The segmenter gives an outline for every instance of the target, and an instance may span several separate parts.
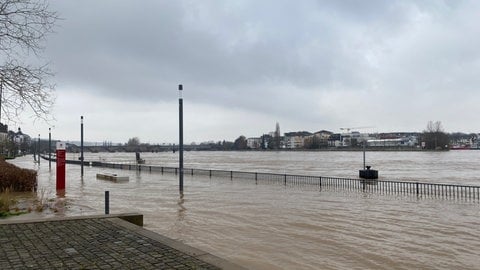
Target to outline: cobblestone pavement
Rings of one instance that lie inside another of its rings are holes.
[[[232,268],[237,267],[218,267],[204,261],[198,257],[215,257],[209,254],[187,246],[116,218],[92,218],[86,219],[36,222],[32,223],[0,224],[0,269],[209,269]],[[168,241],[183,248],[177,249],[169,245]]]

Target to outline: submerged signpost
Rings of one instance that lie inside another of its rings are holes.
[[[183,97],[182,95],[183,87],[181,84],[178,86],[179,94],[179,189],[180,193],[183,193]]]
[[[56,188],[57,192],[64,190],[65,190],[65,181],[66,153],[65,143],[63,142],[57,142],[56,147]]]

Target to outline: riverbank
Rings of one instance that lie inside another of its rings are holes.
[[[130,153],[141,152],[145,153],[172,152],[178,151],[178,146],[170,145],[150,145],[128,146],[123,146],[84,146],[84,152],[95,153]],[[272,151],[276,152],[281,151],[310,151],[314,152],[319,151],[363,151],[363,147],[360,145],[353,147],[327,147],[315,149],[306,149],[300,148],[290,149],[286,148],[276,149],[243,149],[239,150],[237,149],[223,148],[217,145],[184,145],[184,151],[242,151],[267,152]],[[435,150],[433,149],[429,150],[420,148],[422,147],[400,146],[370,146],[365,149],[368,151],[423,151],[448,151],[448,149],[443,150],[441,149]],[[78,153],[81,151],[79,146],[71,144],[67,146],[67,152]]]

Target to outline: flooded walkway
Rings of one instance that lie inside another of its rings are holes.
[[[479,269],[480,261],[480,206],[478,202],[438,199],[431,197],[396,195],[330,188],[315,189],[258,182],[227,177],[217,177],[185,175],[183,196],[178,190],[178,175],[154,172],[86,167],[84,177],[80,177],[80,165],[67,166],[66,194],[64,198],[57,198],[55,191],[55,169],[49,170],[47,161],[38,166],[29,155],[10,161],[20,167],[35,169],[38,173],[38,196],[46,199],[49,207],[42,212],[8,218],[12,220],[102,214],[104,210],[104,192],[110,191],[110,213],[122,213],[141,212],[144,216],[144,228],[176,240],[250,269],[336,269]],[[227,163],[229,169],[240,170],[240,165],[247,167],[257,164],[274,167],[276,160],[262,160],[265,156],[260,156],[247,164],[247,157],[242,164]],[[97,173],[113,173],[129,177],[129,181],[118,183],[95,178]],[[218,161],[223,154],[225,160],[234,153],[211,153]],[[104,157],[109,162],[111,157],[124,158],[129,154],[115,153]],[[301,159],[305,153],[292,154],[292,159]],[[316,174],[302,164],[305,174]],[[194,161],[196,154],[205,156],[209,153],[189,153]],[[201,162],[198,166],[190,162],[189,167],[204,167]],[[145,155],[146,161],[153,159],[153,154]],[[431,181],[439,178],[432,174]]]
[[[78,217],[49,219],[25,221],[12,221],[8,220],[0,221],[0,269],[242,269],[237,266],[203,251],[190,247],[179,242],[152,232],[114,216],[85,216],[80,218]]]

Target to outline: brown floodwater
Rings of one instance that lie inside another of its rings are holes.
[[[178,191],[178,179],[176,175],[85,167],[85,177],[80,178],[80,166],[67,164],[67,184],[65,198],[52,202],[54,210],[14,218],[26,219],[41,216],[66,216],[100,214],[104,212],[104,191],[110,190],[110,213],[137,212],[144,214],[146,228],[188,244],[252,269],[480,269],[480,203],[476,202],[422,198],[406,195],[390,195],[326,189],[320,191],[315,187],[288,187],[245,180],[185,175],[185,189],[182,197]],[[185,167],[194,168],[274,172],[326,176],[355,177],[363,165],[362,152],[186,152]],[[397,180],[418,180],[427,182],[479,184],[478,169],[480,150],[442,153],[404,152],[383,152],[367,153],[367,164],[379,170],[382,178]],[[47,198],[55,198],[55,162],[49,172],[47,160],[37,166],[30,155],[11,161],[19,166],[38,170],[39,189]],[[177,166],[178,153],[146,153],[141,155],[150,165]],[[86,154],[86,160],[101,160],[115,162],[133,162],[134,153]],[[127,183],[115,183],[95,178],[97,172],[111,172],[131,177]],[[69,154],[70,159],[77,159],[79,154]]]

